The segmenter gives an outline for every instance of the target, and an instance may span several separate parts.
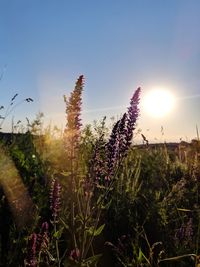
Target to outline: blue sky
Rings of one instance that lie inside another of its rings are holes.
[[[166,140],[190,139],[196,136],[195,128],[197,124],[200,128],[200,80],[199,76],[200,64],[200,0],[170,0],[166,1],[156,0],[131,0],[73,1],[7,0],[1,0],[0,11],[0,69],[4,74],[0,84],[1,104],[6,105],[15,93],[19,93],[19,99],[30,97],[34,99],[34,104],[22,104],[14,112],[15,120],[23,120],[27,117],[32,119],[38,111],[44,112],[47,123],[51,120],[58,125],[64,124],[64,111],[63,94],[69,95],[78,76],[83,73],[86,79],[83,100],[83,119],[85,123],[101,119],[104,115],[108,117],[120,115],[125,109],[133,92],[138,86],[142,86],[142,95],[152,87],[162,85],[172,90],[179,100],[175,110],[169,116],[159,119],[150,118],[145,112],[141,114],[138,126],[149,139],[161,139],[160,128],[164,126]],[[11,118],[9,117],[4,129],[9,131]]]

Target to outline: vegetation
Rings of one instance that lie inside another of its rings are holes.
[[[200,208],[199,204],[200,184],[200,140],[195,140],[190,144],[182,142],[174,147],[164,144],[152,147],[143,135],[144,146],[134,146],[132,140],[139,112],[140,87],[134,92],[128,109],[119,120],[115,122],[110,132],[105,125],[105,118],[99,123],[83,127],[81,123],[81,108],[84,77],[80,76],[77,81],[74,89],[69,97],[64,96],[64,101],[66,105],[66,126],[63,134],[56,128],[43,129],[42,124],[43,114],[39,113],[33,122],[27,121],[27,127],[18,127],[20,123],[13,125],[13,133],[8,135],[2,134],[0,148],[0,266],[18,267],[22,266],[33,267],[48,266],[57,267],[112,267],[200,266],[199,260],[200,248]],[[4,116],[0,116],[2,120],[1,127],[6,117],[12,110],[8,109]],[[17,94],[12,99],[13,106]],[[27,97],[26,103],[33,100]],[[27,132],[20,133],[20,129]]]

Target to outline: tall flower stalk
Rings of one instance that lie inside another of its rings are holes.
[[[96,167],[92,169],[93,182],[98,182],[98,180],[104,178],[103,189],[95,203],[94,202],[94,197],[93,201],[89,202],[89,205],[92,205],[91,212],[89,215],[91,224],[90,228],[90,237],[86,240],[85,245],[84,252],[80,251],[81,259],[84,259],[86,256],[97,232],[102,232],[104,225],[99,226],[99,222],[101,215],[103,209],[105,204],[104,200],[108,201],[108,194],[115,181],[114,177],[119,167],[122,160],[127,154],[128,149],[130,148],[133,135],[132,133],[136,126],[136,121],[138,117],[139,113],[139,100],[140,88],[138,88],[131,99],[130,107],[128,108],[128,112],[124,114],[120,120],[116,122],[114,126],[109,139],[107,143],[103,146],[102,140],[99,140],[102,145],[97,144],[93,158],[91,161],[94,165]],[[104,148],[104,155],[102,155],[102,148]],[[95,185],[93,189],[95,193]],[[91,172],[88,177],[91,177]],[[89,182],[92,184],[92,181]]]
[[[70,232],[72,236],[72,245],[70,249],[69,259],[76,262],[81,266],[82,263],[86,264],[88,255],[90,253],[94,239],[98,235],[103,231],[104,224],[99,226],[100,217],[109,191],[109,186],[113,183],[116,170],[120,165],[121,160],[125,157],[127,151],[131,144],[132,135],[138,115],[138,109],[140,88],[138,88],[131,99],[131,102],[127,112],[123,116],[114,126],[107,145],[103,136],[99,139],[94,148],[94,153],[89,165],[88,172],[84,177],[80,176],[79,169],[79,148],[81,133],[81,114],[82,94],[84,82],[83,76],[80,76],[77,81],[73,91],[68,99],[64,95],[64,100],[66,104],[66,117],[67,121],[64,133],[64,141],[67,158],[70,163],[68,170],[68,176],[69,182],[68,187],[70,191],[67,201],[68,201],[70,209]]]
[[[61,200],[61,186],[57,179],[53,179],[52,181],[50,193],[50,208],[52,212],[53,222],[54,231],[55,239],[56,252],[57,258],[58,267],[60,267],[60,258],[58,242],[58,238],[56,234],[57,232],[58,214],[60,210]]]
[[[140,86],[135,92],[132,97],[130,103],[130,105],[128,109],[127,118],[127,131],[125,137],[126,135],[126,149],[128,150],[129,146],[130,147],[133,135],[133,131],[134,131],[136,126],[136,122],[138,118],[139,114],[139,105],[141,89]]]
[[[121,161],[126,154],[131,145],[133,136],[133,131],[135,130],[136,124],[139,114],[139,108],[140,94],[141,90],[139,87],[134,93],[131,99],[129,108],[128,109],[127,113],[124,113],[124,114],[120,120],[118,120],[114,126],[112,131],[108,142],[106,146],[107,169],[108,176],[107,180],[108,179],[109,181],[114,174]]]
[[[81,134],[81,125],[82,127],[81,119],[81,115],[82,95],[84,83],[84,77],[85,76],[81,75],[76,82],[75,87],[68,99],[64,95],[64,101],[66,105],[66,117],[67,123],[64,132],[64,142],[67,158],[70,164],[68,171],[70,171],[68,188],[70,189],[70,211],[71,223],[73,246],[77,249],[77,243],[75,233],[75,217],[77,206],[79,207],[77,204],[77,193],[80,185],[80,181],[78,175],[79,163],[78,165],[79,150],[79,146]],[[79,211],[80,213],[80,207]]]
[[[82,74],[78,79],[76,83],[75,87],[70,96],[68,100],[64,94],[64,101],[66,105],[66,121],[67,119],[66,127],[64,131],[64,141],[66,149],[66,150],[69,154],[70,158],[74,159],[77,155],[79,145],[81,129],[82,124],[81,121],[81,112],[82,98],[82,94],[84,83],[84,77]]]

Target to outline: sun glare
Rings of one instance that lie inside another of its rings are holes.
[[[145,112],[148,113],[149,116],[156,118],[160,118],[165,116],[169,114],[173,109],[175,105],[175,97],[169,90],[163,89],[156,89],[149,91],[144,97],[144,99],[142,105]]]

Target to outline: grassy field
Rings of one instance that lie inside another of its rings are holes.
[[[66,105],[66,126],[63,133],[56,129],[42,128],[42,117],[40,113],[34,122],[27,124],[25,133],[0,134],[0,168],[0,266],[11,266],[16,267],[25,266],[90,267],[94,266],[103,267],[117,267],[190,266],[199,267],[200,221],[199,194],[200,186],[200,140],[193,140],[189,143],[153,144],[146,142],[139,146],[134,146],[134,133],[139,112],[140,87],[135,91],[131,99],[129,107],[122,117],[113,125],[112,129],[107,129],[105,125],[105,119],[94,125],[81,126],[81,107],[83,84],[83,76],[80,76],[69,98],[64,98]]]

